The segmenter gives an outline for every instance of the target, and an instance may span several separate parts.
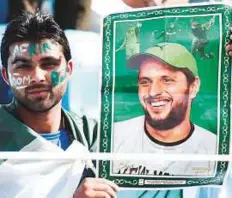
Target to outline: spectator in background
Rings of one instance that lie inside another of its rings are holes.
[[[28,11],[32,13],[35,13],[36,10],[41,8],[41,6],[43,2],[43,0],[8,0],[8,13],[7,22],[8,22],[15,18],[19,15],[21,15],[23,11]]]
[[[54,17],[56,21],[60,26],[63,30],[66,29],[72,29],[87,30],[88,28],[90,12],[91,0],[65,0],[67,1],[61,0],[9,0],[7,22],[12,20],[14,18],[23,13],[21,12],[24,11],[28,11],[32,13],[36,13],[34,12],[39,9],[43,11],[43,6],[45,2],[52,5],[53,9],[48,13],[50,14],[54,13]]]
[[[91,0],[66,0],[68,1],[60,0],[56,0],[54,4],[54,18],[58,24],[59,24],[62,29],[70,29],[87,30],[89,25],[90,8],[91,4]]]

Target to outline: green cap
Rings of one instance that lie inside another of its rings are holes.
[[[127,66],[132,69],[139,69],[142,63],[146,58],[151,57],[158,59],[164,62],[170,66],[177,68],[184,68],[188,69],[192,72],[194,76],[197,76],[198,74],[197,64],[195,59],[191,53],[183,46],[179,44],[175,43],[162,43],[158,44],[153,47],[147,49],[145,53],[140,53],[135,55],[128,59]]]

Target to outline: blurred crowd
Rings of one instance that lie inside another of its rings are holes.
[[[53,15],[55,19],[63,29],[74,29],[91,31],[99,33],[100,29],[100,22],[103,15],[109,14],[113,12],[122,11],[127,11],[133,8],[139,8],[153,6],[166,6],[171,5],[191,3],[208,2],[213,0],[64,0],[16,0],[0,0],[0,23],[6,23],[12,19],[25,10],[32,12],[39,9],[46,13]]]

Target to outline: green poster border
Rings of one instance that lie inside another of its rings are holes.
[[[155,9],[148,11],[140,11],[127,13],[115,14],[110,15],[104,19],[103,42],[102,78],[101,113],[100,132],[99,151],[104,153],[111,152],[111,137],[112,120],[113,113],[112,115],[113,88],[112,86],[114,78],[113,63],[113,46],[114,22],[122,20],[130,20],[154,17],[167,16],[175,14],[176,16],[186,14],[186,15],[193,14],[199,15],[204,14],[222,14],[222,31],[225,38],[222,42],[221,69],[220,96],[220,131],[219,147],[218,154],[229,154],[230,124],[230,112],[231,90],[231,75],[230,58],[226,54],[224,47],[229,43],[229,34],[231,21],[230,17],[231,13],[231,9],[230,5],[220,4],[207,5],[175,7],[163,9]],[[108,179],[113,181],[120,186],[124,187],[139,188],[163,188],[206,185],[222,185],[228,166],[228,162],[217,162],[217,169],[215,177],[187,178],[172,177],[168,178],[164,177],[156,178],[136,176],[110,176],[110,161],[98,161],[98,172],[99,177]],[[173,180],[182,181],[186,181],[186,184],[162,185],[164,184],[139,186],[139,181],[140,179],[169,181]]]

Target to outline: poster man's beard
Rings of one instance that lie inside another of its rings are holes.
[[[144,109],[145,115],[145,121],[153,128],[159,130],[168,130],[173,128],[181,123],[185,118],[188,106],[188,96],[186,96],[186,97],[182,103],[178,103],[175,107],[173,107],[169,114],[168,113],[167,117],[162,119],[158,119],[152,118],[147,109]]]

